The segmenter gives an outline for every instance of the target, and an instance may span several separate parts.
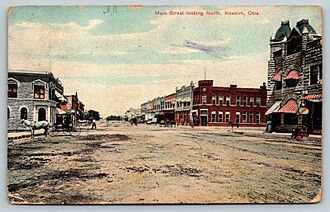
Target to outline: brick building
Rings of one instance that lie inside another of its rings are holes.
[[[20,120],[25,119],[31,121],[40,121],[45,120],[51,122],[55,122],[55,115],[59,112],[60,103],[64,100],[63,93],[63,87],[60,81],[53,76],[52,73],[44,72],[39,72],[16,70],[8,70],[8,104],[7,108],[8,130],[23,130],[27,128],[20,124]]]
[[[79,100],[77,92],[76,91],[75,95],[65,95],[66,100],[66,104],[62,105],[61,104],[61,109],[68,112],[68,113],[72,113],[75,114],[76,118],[79,119],[84,119],[84,104]]]
[[[202,126],[227,126],[231,123],[237,123],[241,126],[249,126],[258,127],[265,126],[266,119],[265,115],[266,109],[267,111],[266,104],[267,92],[265,84],[259,88],[239,88],[235,85],[230,85],[230,87],[221,87],[213,86],[213,80],[202,80],[198,81],[198,87],[195,87],[193,91],[193,97],[192,114],[195,125]]]
[[[192,81],[189,86],[182,86],[181,88],[177,88],[176,91],[176,99],[175,116],[177,125],[188,125],[190,124],[188,118],[190,115],[191,117],[192,105],[193,93],[194,85]]]
[[[322,36],[316,33],[315,29],[310,25],[307,18],[297,22],[295,26],[291,29],[289,21],[282,22],[274,37],[270,39],[270,58],[268,64],[268,99],[267,103],[269,109],[266,113],[268,120],[272,121],[272,126],[275,131],[290,131],[300,125],[307,126],[310,132],[321,133],[322,114]]]

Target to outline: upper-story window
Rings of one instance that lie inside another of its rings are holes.
[[[17,91],[18,85],[15,83],[9,83],[8,86],[8,98],[17,98]]]
[[[318,66],[316,65],[314,65],[310,67],[310,85],[317,84],[318,82]]]
[[[254,97],[250,97],[250,106],[253,107],[254,103]]]
[[[261,104],[261,98],[260,97],[256,97],[256,105],[258,108]]]
[[[246,107],[247,106],[248,98],[246,95],[244,98],[243,96],[243,106]]]
[[[224,98],[221,94],[219,97],[219,105],[223,105],[223,102]]]
[[[282,88],[282,73],[283,73],[281,69],[279,69],[272,78],[272,81],[276,82],[275,83],[275,90],[281,90]]]
[[[236,106],[240,106],[241,102],[241,98],[242,97],[238,96],[236,98]]]
[[[212,95],[212,104],[215,105],[216,103],[216,96],[214,95]]]
[[[286,83],[287,87],[296,87],[300,78],[299,74],[297,70],[293,69],[293,71],[292,69],[284,79]]]
[[[229,95],[227,96],[226,97],[226,105],[229,106],[230,106],[230,102],[231,96]]]
[[[202,104],[206,104],[207,102],[207,97],[208,96],[204,95],[202,97]]]
[[[34,98],[37,99],[45,99],[45,86],[41,85],[34,85]]]

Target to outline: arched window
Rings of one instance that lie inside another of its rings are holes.
[[[22,107],[20,111],[20,119],[25,120],[27,120],[27,108],[23,107]]]
[[[38,111],[38,121],[45,121],[46,119],[46,109],[44,108],[40,108]]]
[[[10,117],[10,110],[7,106],[7,118],[9,121]]]

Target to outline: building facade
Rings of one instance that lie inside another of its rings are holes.
[[[239,126],[256,127],[260,127],[265,126],[266,119],[265,115],[266,109],[267,92],[265,83],[259,88],[239,88],[235,85],[230,85],[230,87],[221,87],[213,86],[213,80],[198,80],[198,87],[193,88],[193,94],[192,117],[195,125],[200,126],[227,126],[231,124],[239,124]]]
[[[320,133],[322,128],[321,126],[322,122],[322,36],[316,33],[315,29],[310,25],[307,18],[297,22],[295,26],[291,29],[289,20],[282,22],[274,37],[270,39],[270,58],[268,64],[268,103],[267,119],[271,121],[273,130],[278,131],[290,131],[298,126],[306,126],[311,133]]]
[[[163,104],[161,104],[161,110],[159,118],[160,118],[160,121],[169,122],[175,122],[175,111],[176,97],[176,93],[175,93],[168,95],[164,96],[163,100]]]
[[[26,129],[19,121],[23,119],[31,121],[42,121],[44,120],[52,123],[55,122],[55,116],[59,111],[60,103],[64,100],[63,93],[64,89],[60,81],[53,76],[52,73],[44,72],[38,72],[18,70],[8,70],[8,103],[7,110],[8,130],[22,130]]]
[[[189,86],[182,86],[181,88],[177,88],[176,91],[176,101],[175,114],[176,124],[179,125],[188,125],[190,124],[190,120],[187,119],[192,115],[191,113],[192,109],[192,105],[193,93],[194,85],[192,81]]]

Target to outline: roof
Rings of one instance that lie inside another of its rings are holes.
[[[293,114],[297,113],[298,109],[298,105],[296,101],[297,100],[290,99],[292,100],[290,100],[281,108],[280,108],[278,112],[281,113],[295,113]]]
[[[322,94],[309,94],[311,95],[306,95],[301,97],[300,99],[302,100],[306,100],[314,102],[321,102],[322,100]]]
[[[284,37],[288,37],[291,31],[290,25],[289,21],[282,21],[281,24],[280,28],[277,31],[275,35],[275,40],[279,41],[283,39]]]
[[[302,34],[304,32],[304,28],[306,28],[308,33],[311,34],[317,34],[314,28],[309,24],[309,20],[307,19],[303,19],[299,21],[298,21],[296,25],[296,26]]]

